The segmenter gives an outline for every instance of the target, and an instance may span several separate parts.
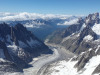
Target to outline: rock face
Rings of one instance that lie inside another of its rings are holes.
[[[84,67],[89,60],[90,59],[95,55],[95,52],[93,51],[88,51],[82,55],[79,56],[78,60],[79,60],[75,66],[76,68],[77,66],[78,70],[79,72],[83,67],[84,69]]]
[[[10,26],[4,23],[2,24],[0,24],[0,53],[1,51],[0,56],[0,71],[14,72],[16,71],[18,72],[23,70],[23,68],[28,67],[28,62],[30,62],[31,61],[33,57],[40,56],[38,55],[52,53],[52,51],[42,42],[37,38],[29,31],[21,24],[18,24],[13,27],[12,25],[10,28]],[[7,66],[4,66],[5,65]]]
[[[83,19],[79,19],[77,24],[74,24],[63,30],[59,30],[55,31],[52,35],[49,36],[49,42],[53,43],[53,42],[57,44],[59,44],[62,40],[64,38],[71,35],[72,34],[79,31],[81,29],[82,25],[84,22],[84,20]]]
[[[87,18],[86,16],[85,22],[87,26],[88,25],[93,26],[96,22],[97,24],[100,23],[99,14],[100,13],[96,13],[94,14],[89,14]]]
[[[78,61],[76,65],[75,66],[78,70],[78,71],[82,70],[87,63],[88,63],[91,58],[95,56],[100,55],[99,51],[100,52],[99,44],[100,46],[100,39],[99,35],[100,37],[99,32],[100,32],[99,28],[97,33],[97,29],[95,29],[97,28],[93,29],[94,26],[95,28],[97,24],[99,27],[100,23],[100,18],[99,13],[94,13],[96,14],[89,14],[89,16],[85,17],[87,18],[81,19],[83,18],[79,19],[79,23],[78,24],[72,25],[67,28],[63,30],[57,31],[50,36],[48,40],[48,43],[52,43],[59,44],[63,46],[68,50],[76,54],[77,55],[78,55],[76,59]],[[100,69],[100,65],[98,65],[98,67],[94,70],[93,74],[95,73],[99,73]]]

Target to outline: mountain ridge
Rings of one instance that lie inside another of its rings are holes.
[[[2,53],[0,56],[1,56],[0,59],[1,59],[0,62],[1,67],[0,71],[13,72],[17,72],[15,71],[19,72],[21,71],[22,73],[23,69],[24,68],[29,66],[28,64],[32,59],[33,58],[42,54],[49,54],[53,52],[41,41],[36,37],[34,36],[32,32],[27,30],[23,25],[18,23],[18,24],[13,27],[14,26],[9,26],[8,24],[4,23],[2,24],[0,24],[0,50]],[[5,65],[2,65],[3,64]],[[9,68],[6,68],[7,67]]]
[[[98,34],[99,30],[99,29],[98,27],[98,32],[95,30],[97,30],[96,28],[94,29],[92,28],[96,26],[94,25],[98,25],[100,24],[100,20],[99,13],[92,13],[94,14],[89,14],[85,19],[81,19],[82,23],[78,23],[80,24],[77,31],[77,28],[78,24],[73,24],[75,25],[70,26],[67,28],[61,31],[56,32],[50,37],[49,38],[47,42],[52,44],[52,43],[60,45],[64,47],[68,50],[78,55],[77,56],[77,57],[72,59],[75,61],[78,61],[74,67],[75,69],[76,67],[78,72],[79,72],[85,69],[86,64],[89,63],[90,60],[95,57],[100,55],[99,52],[100,52],[100,48],[99,47],[100,43],[99,39],[100,39]],[[100,69],[99,65],[96,65],[98,66],[94,69],[95,70],[91,72],[92,74],[99,73]],[[65,37],[61,36],[63,35],[67,35]],[[90,61],[93,62],[95,61]],[[85,72],[84,70],[83,72]]]

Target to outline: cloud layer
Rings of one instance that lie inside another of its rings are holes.
[[[74,19],[73,19],[69,21],[65,21],[64,23],[59,23],[56,25],[71,25],[79,23],[78,22],[78,18]]]
[[[0,21],[14,21],[18,20],[16,21],[21,20],[25,20],[34,19],[32,20],[37,19],[43,18],[41,19],[46,19],[59,18],[68,18],[72,16],[73,15],[60,15],[48,14],[44,14],[30,13],[24,12],[22,13],[0,13]]]

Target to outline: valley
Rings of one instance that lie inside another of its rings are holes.
[[[70,75],[95,75],[99,75],[100,71],[100,32],[100,14],[98,13],[92,13],[94,14],[90,14],[86,17],[64,16],[60,16],[51,18],[49,17],[45,19],[43,18],[40,19],[38,18],[34,20],[31,17],[31,21],[30,19],[26,17],[26,19],[22,20],[18,20],[17,18],[17,21],[8,20],[5,22],[2,21],[0,25],[0,75]],[[26,15],[29,13],[25,13],[24,17]],[[33,14],[30,14],[30,16],[33,16]],[[12,16],[12,17],[13,18],[15,15]]]
[[[0,0],[0,75],[100,75],[100,0]]]
[[[7,73],[4,75],[44,75],[45,70],[48,66],[49,65],[55,62],[57,62],[63,60],[67,61],[74,56],[74,54],[70,52],[65,50],[63,47],[49,44],[45,44],[48,46],[49,46],[49,47],[53,52],[53,54],[44,55],[38,56],[40,57],[33,58],[32,62],[31,62],[28,64],[32,66],[31,67],[24,69],[23,68],[23,73],[16,72],[14,73]]]

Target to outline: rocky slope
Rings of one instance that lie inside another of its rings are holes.
[[[90,63],[94,63],[96,64],[96,66],[92,66],[94,70],[91,70],[91,73],[92,74],[99,73],[100,69],[100,62],[95,63],[97,61],[99,60],[100,52],[100,33],[99,35],[100,31],[100,18],[99,13],[93,13],[95,14],[90,14],[85,18],[84,19],[80,18],[78,22],[78,24],[74,24],[63,30],[57,31],[51,35],[47,41],[49,42],[47,43],[52,43],[59,44],[63,46],[68,50],[78,55],[77,56],[77,57],[73,59],[73,61],[77,61],[77,62],[74,66],[75,69],[76,67],[78,72],[81,71],[82,71],[83,74],[85,71],[86,70],[90,69],[88,68],[90,67],[86,68],[87,64],[90,65],[92,64]],[[90,68],[91,69],[91,67]]]
[[[52,51],[42,42],[36,37],[32,34],[33,33],[29,31],[21,24],[19,24],[19,23],[14,26],[10,26],[5,23],[1,23],[3,24],[0,24],[0,73],[1,71],[6,72],[19,72],[21,71],[22,73],[23,69],[24,68],[29,66],[28,63],[29,62],[31,61],[33,57],[40,56],[38,55],[52,53]]]

